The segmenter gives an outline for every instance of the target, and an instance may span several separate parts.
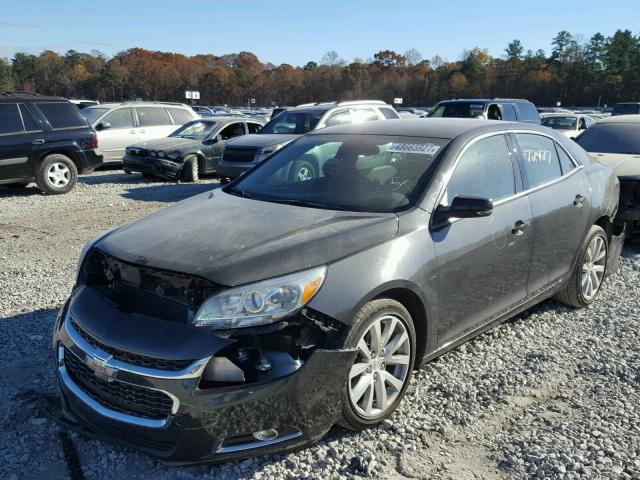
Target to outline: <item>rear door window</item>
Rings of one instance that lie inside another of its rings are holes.
[[[521,121],[534,122],[539,123],[540,119],[539,115],[535,107],[532,103],[528,102],[515,102],[515,107],[517,114],[518,120]]]
[[[88,126],[87,121],[78,108],[68,102],[36,102],[36,105],[40,111],[44,114],[53,129],[61,129],[85,127]]]
[[[23,126],[17,104],[12,103],[10,104],[0,104],[0,135],[20,133],[23,131]]]
[[[502,120],[507,121],[517,121],[517,118],[515,109],[513,104],[503,104],[501,105],[502,111]]]
[[[347,124],[351,123],[351,116],[349,110],[343,110],[345,111],[340,111],[331,115],[327,120],[325,124],[326,127]]]
[[[193,116],[189,112],[189,111],[183,108],[173,108],[169,107],[167,108],[173,120],[176,125],[182,125],[187,123],[193,120]],[[208,113],[206,109],[203,108],[202,111]]]
[[[380,111],[386,119],[396,119],[400,118],[396,111],[390,108],[384,107],[379,109]]]
[[[140,127],[171,125],[171,119],[163,107],[136,107],[136,110],[138,117]]]
[[[572,170],[576,167],[569,156],[562,147],[557,144],[555,144],[557,154],[561,165],[562,173],[565,174]]]
[[[219,133],[219,135],[223,141],[239,136],[244,134],[243,122],[238,122],[227,126]]]
[[[524,177],[528,188],[532,188],[542,184],[553,180],[562,176],[562,172],[554,141],[547,137],[534,134],[515,134],[520,150]]]
[[[41,127],[32,114],[24,104],[19,104],[20,111],[24,125],[24,127],[27,132],[36,131],[40,131]]]
[[[352,109],[351,116],[353,123],[355,123],[378,120],[378,116],[377,116],[376,112],[371,109],[367,108],[356,108]]]
[[[132,112],[130,108],[122,108],[113,111],[108,114],[102,119],[101,123],[109,123],[112,129],[118,129],[133,128],[133,119]]]
[[[248,122],[247,123],[248,133],[250,134],[254,134],[259,132],[262,127],[262,125],[256,123]]]

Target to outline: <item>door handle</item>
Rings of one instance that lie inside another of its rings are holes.
[[[32,142],[32,144],[43,144],[45,143],[45,139],[34,139]]]
[[[513,235],[521,235],[528,229],[529,225],[528,223],[522,220],[518,220],[514,225],[511,231]]]
[[[586,197],[580,194],[579,194],[575,196],[575,199],[573,203],[575,205],[573,206],[582,207],[586,199]]]
[[[147,132],[143,129],[138,132],[140,133],[145,133]]]
[[[134,134],[137,132],[134,130],[130,130],[129,132],[130,134]]]

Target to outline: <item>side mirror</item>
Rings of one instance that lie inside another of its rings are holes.
[[[433,226],[437,228],[448,224],[451,218],[475,218],[488,216],[492,214],[494,206],[492,201],[488,198],[465,195],[458,195],[453,200],[450,206],[441,205],[437,207],[433,215]]]
[[[108,122],[101,122],[96,126],[96,130],[99,131],[106,130],[111,128],[111,124]]]
[[[218,143],[218,138],[216,137],[211,137],[206,139],[202,142],[203,144],[204,145],[212,145]]]

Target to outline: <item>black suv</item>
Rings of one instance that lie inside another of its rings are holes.
[[[98,150],[98,141],[97,136],[77,107],[65,99],[58,97],[47,97],[29,93],[14,93],[0,92],[0,185],[10,185],[25,186],[35,180],[40,190],[50,194],[61,194],[70,191],[77,182],[78,174],[90,172],[103,162],[103,158]]]
[[[527,100],[523,99],[515,99],[496,98],[492,99],[462,99],[441,101],[434,107],[429,117],[468,118],[478,118],[482,119],[512,121],[537,124],[541,123],[539,114],[534,104]]]

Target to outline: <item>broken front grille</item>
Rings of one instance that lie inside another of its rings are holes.
[[[202,278],[129,263],[120,260],[94,248],[88,255],[82,267],[83,282],[89,287],[94,288],[120,308],[124,313],[135,313],[182,323],[188,323],[202,302],[216,290],[218,286]]]
[[[94,347],[110,354],[115,359],[130,364],[147,368],[171,371],[179,371],[188,367],[194,361],[190,359],[184,360],[172,360],[159,358],[127,352],[116,348],[111,347],[99,341],[88,333],[73,319],[71,319],[74,328],[88,343]]]
[[[166,419],[171,413],[173,402],[169,396],[162,392],[114,380],[110,382],[97,377],[91,369],[81,360],[67,349],[65,347],[64,356],[64,362],[66,370],[71,378],[85,393],[108,409],[138,417],[157,420]]]

